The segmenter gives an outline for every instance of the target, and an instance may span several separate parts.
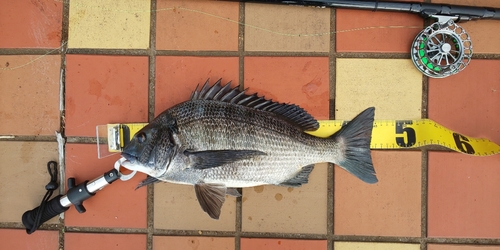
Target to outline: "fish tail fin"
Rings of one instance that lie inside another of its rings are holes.
[[[370,107],[362,112],[346,125],[342,127],[339,131],[330,137],[336,141],[340,146],[341,154],[340,160],[337,161],[338,165],[363,181],[367,183],[375,183],[378,181],[376,175],[373,165],[371,155],[370,146],[374,117],[374,107]]]

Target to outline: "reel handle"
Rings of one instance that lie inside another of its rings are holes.
[[[58,195],[47,202],[44,207],[39,206],[31,210],[25,212],[22,216],[22,222],[25,227],[28,234],[35,231],[33,227],[35,227],[36,216],[40,211],[44,212],[42,213],[39,225],[44,223],[54,217],[68,210],[70,207],[65,207],[61,205],[60,200],[63,195]]]

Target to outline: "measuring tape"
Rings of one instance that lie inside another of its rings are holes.
[[[488,156],[500,153],[500,146],[486,139],[481,139],[465,136],[448,129],[437,123],[428,119],[423,119],[419,120],[374,120],[371,143],[370,147],[373,149],[393,149],[416,148],[431,145],[439,145],[455,151],[471,155],[480,156]],[[123,148],[130,140],[134,134],[148,124],[146,123],[128,123],[124,124],[108,124],[108,150],[111,152],[120,152]],[[330,136],[339,130],[342,126],[347,124],[347,121],[337,120],[319,120],[320,126],[318,130],[307,133],[317,137],[325,138]]]

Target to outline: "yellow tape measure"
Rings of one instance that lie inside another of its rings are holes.
[[[422,119],[420,120],[375,120],[373,127],[371,145],[371,149],[393,149],[416,148],[431,145],[439,145],[461,153],[479,156],[487,156],[500,153],[500,146],[486,139],[480,139],[465,136],[448,129],[429,119]],[[133,135],[148,123],[128,123],[126,124],[108,124],[108,150],[111,152],[120,152],[126,143],[131,139]],[[348,122],[339,120],[319,120],[320,126],[318,130],[308,133],[314,136],[325,138],[331,136]]]
[[[500,146],[486,139],[480,139],[465,136],[448,129],[441,125],[429,119],[422,119],[420,120],[375,120],[373,125],[372,138],[370,147],[373,149],[391,149],[416,148],[431,145],[439,145],[455,151],[478,156],[487,156],[500,153]],[[320,125],[319,129],[313,132],[307,132],[315,136],[324,138],[330,136],[341,128],[341,126],[346,124],[347,122],[336,120],[328,120],[324,121],[319,121]]]

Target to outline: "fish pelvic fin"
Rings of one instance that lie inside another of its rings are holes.
[[[301,169],[295,176],[279,184],[281,186],[295,187],[299,187],[303,184],[307,184],[309,176],[312,171],[314,167],[314,164],[313,164],[302,167]]]
[[[146,186],[150,184],[153,184],[160,181],[160,180],[154,177],[148,175],[147,178],[140,182],[135,189],[136,190],[142,187]]]
[[[225,197],[227,189],[224,184],[215,184],[209,183],[199,182],[194,185],[196,196],[203,211],[207,213],[212,219],[218,220],[220,216],[222,206],[225,201]]]
[[[362,112],[346,125],[342,126],[341,130],[330,137],[336,141],[340,146],[340,150],[342,151],[342,156],[338,163],[338,165],[363,181],[372,184],[378,182],[372,161],[370,147],[371,138],[373,126],[375,107],[370,107]]]

